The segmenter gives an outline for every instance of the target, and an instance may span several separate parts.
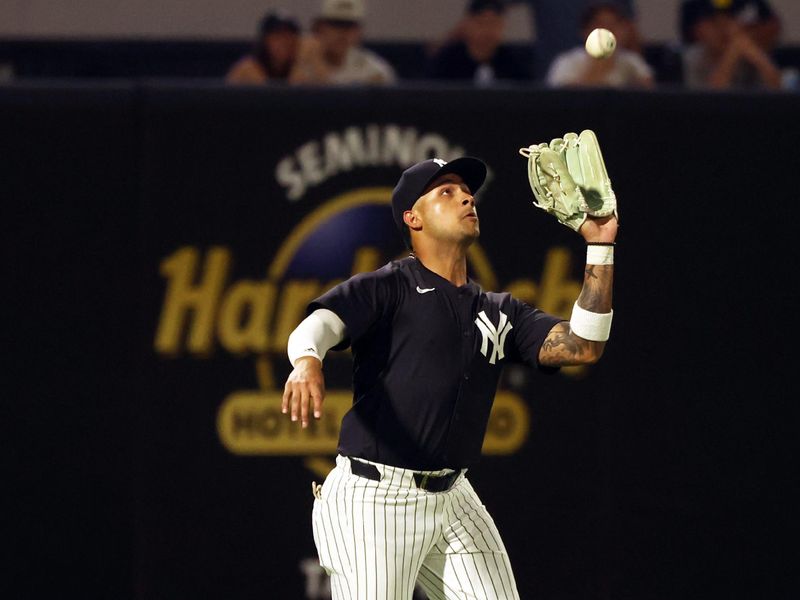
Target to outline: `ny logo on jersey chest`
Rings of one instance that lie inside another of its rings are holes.
[[[502,360],[504,357],[504,345],[507,334],[513,327],[506,314],[499,310],[500,319],[496,328],[484,311],[481,311],[475,321],[475,323],[481,333],[482,337],[480,352],[485,356],[489,356],[489,364],[495,364],[496,360]],[[488,354],[488,345],[490,341],[492,345],[491,355]]]

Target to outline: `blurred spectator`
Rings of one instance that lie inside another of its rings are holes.
[[[506,6],[502,0],[472,0],[468,3],[465,16],[451,35],[451,41],[438,49],[431,58],[428,70],[430,76],[437,79],[471,81],[477,85],[488,85],[497,80],[522,80],[528,78],[528,69],[511,51],[509,47],[501,45],[506,25]]]
[[[781,23],[779,17],[773,10],[766,0],[714,0],[710,2],[696,2],[696,0],[684,0],[681,7],[681,31],[684,44],[690,44],[692,40],[692,23],[698,11],[702,12],[710,4],[714,7],[728,12],[744,29],[747,34],[765,51],[770,52],[776,47],[781,33]],[[702,8],[703,3],[707,6]]]
[[[554,87],[569,86],[599,86],[651,88],[654,83],[652,69],[634,49],[639,46],[638,35],[634,22],[625,9],[613,2],[603,2],[589,6],[584,12],[580,20],[582,36],[584,40],[594,28],[604,28],[610,30],[617,38],[617,50],[608,58],[597,59],[590,56],[585,50],[583,44],[561,54],[553,61],[546,78],[547,84]]]
[[[705,0],[691,0],[683,3],[681,10],[681,30],[686,46],[683,56],[684,82],[687,86],[694,88],[710,87],[716,89],[738,88],[743,89],[763,87],[776,89],[781,83],[781,74],[762,44],[774,44],[780,28],[776,23],[774,14],[763,13],[762,23],[758,24],[759,7],[769,10],[765,2],[728,2]]]
[[[14,68],[12,63],[0,62],[0,83],[9,82],[14,79]]]
[[[227,82],[237,84],[260,84],[272,80],[288,80],[297,58],[300,38],[300,28],[298,22],[292,17],[282,12],[269,12],[262,18],[251,53],[243,57],[232,66],[225,77]]]
[[[529,4],[531,17],[532,29],[535,33],[535,70],[537,78],[543,79],[556,56],[583,42],[581,38],[580,23],[581,16],[584,12],[595,0],[509,0],[509,3]],[[626,10],[629,15],[633,15],[633,0],[617,0],[617,4]],[[639,53],[639,47],[629,48]]]
[[[370,84],[389,84],[396,81],[396,75],[389,63],[371,51],[361,47],[362,25],[365,9],[363,0],[323,0],[320,13],[313,25],[313,34],[302,39],[298,60],[291,77],[293,83],[347,85]]]

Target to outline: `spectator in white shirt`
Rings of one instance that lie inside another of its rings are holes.
[[[582,45],[558,55],[552,63],[546,78],[546,83],[553,87],[582,86],[650,88],[654,85],[653,71],[640,54],[630,49],[636,47],[637,36],[634,23],[621,6],[611,1],[590,5],[585,11],[581,19],[581,27],[584,40],[594,28],[604,28],[612,32],[617,39],[617,49],[610,57],[597,59],[590,56]]]
[[[299,56],[291,77],[292,83],[329,85],[347,85],[390,84],[396,81],[394,69],[382,58],[361,46],[362,25],[365,9],[363,0],[323,0],[320,14],[313,26],[313,34],[301,40]]]

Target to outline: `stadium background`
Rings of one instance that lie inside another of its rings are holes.
[[[507,88],[484,90],[408,86],[384,90],[227,89],[214,83],[119,81],[26,81],[0,87],[0,120],[7,389],[3,404],[7,426],[6,597],[207,598],[324,598],[324,582],[314,568],[309,483],[327,466],[335,433],[328,423],[300,436],[274,415],[276,390],[288,369],[281,338],[305,295],[401,252],[387,224],[386,194],[404,166],[420,154],[475,154],[489,162],[493,178],[480,199],[483,235],[469,266],[484,285],[517,292],[555,312],[569,310],[580,276],[582,245],[575,235],[531,207],[520,146],[588,126],[598,132],[621,204],[614,335],[603,361],[589,370],[546,378],[511,368],[504,380],[483,463],[470,475],[507,540],[523,598],[787,598],[796,590],[796,375],[793,368],[797,297],[794,283],[797,96],[791,94],[577,91]],[[345,354],[326,364],[335,409],[346,396],[349,360]]]

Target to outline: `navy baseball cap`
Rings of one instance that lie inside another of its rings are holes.
[[[404,212],[411,209],[415,203],[425,190],[435,179],[448,173],[452,173],[460,176],[469,188],[471,193],[475,194],[484,183],[487,173],[487,168],[484,162],[474,157],[461,157],[449,162],[437,158],[425,160],[410,167],[403,172],[392,194],[392,209],[395,222],[402,234],[405,226],[403,219]],[[404,238],[408,242],[407,237],[404,233]]]

